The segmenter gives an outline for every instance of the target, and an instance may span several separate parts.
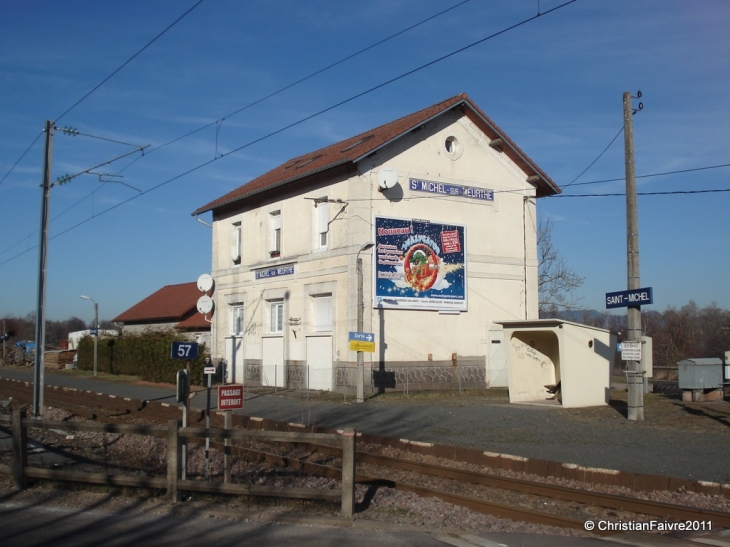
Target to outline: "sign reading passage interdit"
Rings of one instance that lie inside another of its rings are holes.
[[[349,349],[352,351],[375,352],[375,337],[373,333],[355,332],[349,331]]]
[[[218,387],[218,410],[229,410],[242,409],[244,400],[243,391],[243,385],[222,385]]]
[[[390,309],[443,310],[467,311],[465,226],[440,223],[427,220],[375,217],[374,227],[376,244],[374,266],[374,307]]]

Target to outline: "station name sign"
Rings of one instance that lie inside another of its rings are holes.
[[[409,181],[409,187],[411,191],[425,192],[433,194],[438,194],[448,196],[462,197],[480,200],[490,201],[494,201],[494,191],[487,189],[468,186],[443,183],[411,178]]]
[[[644,288],[608,293],[606,293],[606,308],[608,309],[624,307],[634,307],[651,304],[653,303],[653,291],[651,287]]]
[[[294,264],[291,265],[268,269],[264,270],[260,270],[255,272],[255,279],[259,279],[294,274]]]

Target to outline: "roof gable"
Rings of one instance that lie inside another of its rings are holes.
[[[348,163],[353,164],[402,136],[418,128],[427,122],[457,107],[491,139],[502,139],[501,149],[519,166],[527,173],[531,183],[536,186],[538,197],[560,193],[559,187],[487,116],[463,93],[414,113],[328,146],[290,160],[221,197],[196,210],[193,215],[217,209],[260,193]]]
[[[113,321],[126,323],[133,322],[156,321],[167,319],[171,321],[181,321],[187,317],[196,310],[197,301],[201,294],[196,282],[165,286],[113,319]]]

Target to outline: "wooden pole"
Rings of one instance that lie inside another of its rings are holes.
[[[627,250],[627,290],[640,289],[639,234],[633,131],[633,114],[632,97],[630,92],[624,92],[623,97],[625,152],[626,192]],[[628,407],[627,416],[629,420],[644,421],[643,390],[643,381],[640,361],[628,361],[629,370],[628,395]],[[628,327],[627,340],[633,342],[641,342],[642,335],[641,314],[640,306],[628,306],[627,311],[627,319]]]
[[[355,509],[355,482],[356,466],[355,462],[356,442],[356,430],[352,428],[346,428],[342,434],[342,491],[341,516],[346,517],[352,517]]]
[[[45,331],[45,312],[47,261],[48,227],[50,202],[52,153],[54,125],[53,121],[47,120],[45,127],[45,144],[42,182],[41,218],[39,241],[36,322],[35,337],[36,349],[34,369],[34,382],[33,417],[40,417],[43,407]]]
[[[13,462],[12,469],[14,478],[15,486],[18,490],[22,490],[26,488],[27,482],[24,474],[24,470],[27,466],[27,428],[22,423],[26,418],[26,411],[23,409],[13,411],[12,415],[13,427],[12,425],[13,446]]]
[[[181,459],[182,454],[181,447],[180,438],[178,434],[179,421],[171,419],[168,423],[167,446],[167,488],[172,504],[179,502],[178,482],[181,472]]]
[[[224,483],[227,484],[231,483],[231,457],[230,442],[227,438],[224,441]],[[231,425],[232,415],[231,411],[225,411],[224,416],[224,429],[227,430],[231,429]]]

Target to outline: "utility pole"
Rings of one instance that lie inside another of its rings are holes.
[[[360,253],[364,251],[368,250],[375,245],[371,242],[366,242],[359,250],[356,257],[356,268],[358,285],[357,298],[357,328],[358,332],[362,332],[364,327],[364,321],[363,314],[364,310],[363,293],[363,262]],[[356,403],[364,403],[364,356],[363,351],[357,351],[357,372],[356,395]]]
[[[624,92],[623,99],[625,150],[626,196],[627,250],[627,287],[628,291],[640,288],[639,241],[634,147],[633,136],[633,113],[632,96],[630,92]],[[629,420],[644,421],[644,406],[643,401],[644,383],[643,378],[644,372],[641,368],[641,361],[628,361],[628,409],[627,416]],[[628,341],[641,343],[642,331],[640,305],[627,307],[628,332],[627,337]],[[639,111],[644,105],[639,102]],[[637,97],[641,97],[640,91]]]
[[[36,332],[35,341],[36,347],[34,377],[33,415],[39,418],[43,405],[44,367],[45,328],[45,306],[47,259],[48,225],[50,202],[52,153],[53,141],[54,122],[47,119],[45,129],[45,140],[42,185],[42,194],[39,245],[38,278],[36,320]]]

